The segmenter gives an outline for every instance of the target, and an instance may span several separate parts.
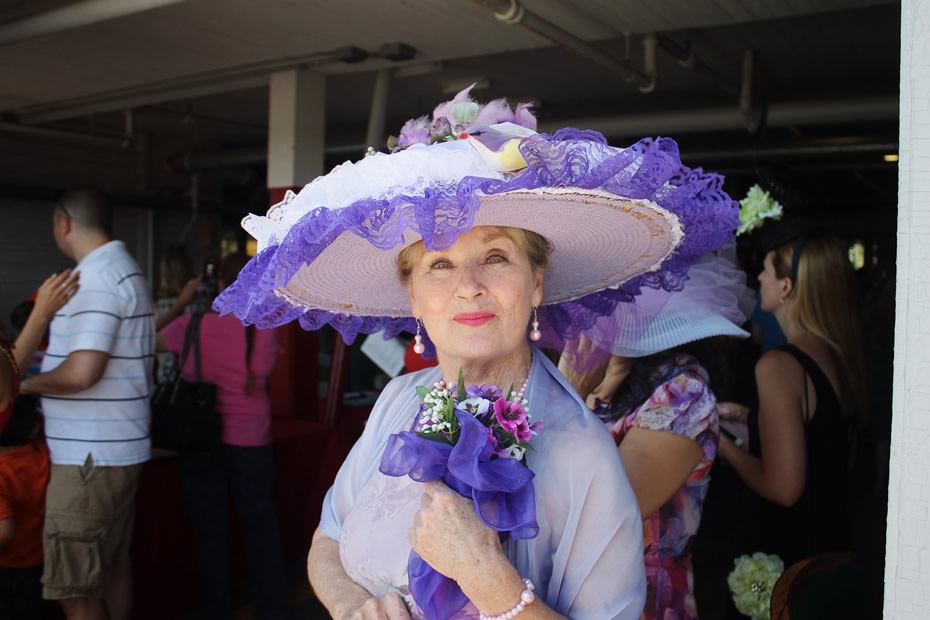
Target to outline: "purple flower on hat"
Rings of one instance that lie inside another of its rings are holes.
[[[505,99],[497,99],[489,102],[480,108],[474,121],[475,124],[482,125],[488,125],[505,122],[513,122],[514,118],[514,113]]]
[[[532,436],[532,432],[529,425],[526,411],[520,403],[513,401],[508,401],[502,398],[494,402],[493,407],[496,419],[502,428],[514,436],[518,442],[524,443],[529,442]]]
[[[472,102],[470,92],[475,85],[473,84],[455,95],[453,99],[449,101],[440,104],[434,109],[432,117],[437,122],[444,118],[451,126],[451,122],[454,109],[457,104]]]
[[[440,117],[433,121],[429,129],[429,137],[430,141],[440,139],[447,135],[451,135],[452,131],[452,127],[448,118],[444,117]]]
[[[532,103],[519,103],[514,111],[513,122],[516,124],[534,131],[537,129],[537,118],[531,113]]]
[[[398,145],[405,148],[415,144],[421,144],[428,145],[430,141],[430,122],[428,117],[422,115],[422,117],[411,119],[406,122],[402,128],[398,140]]]
[[[501,389],[495,385],[489,384],[485,384],[478,386],[472,384],[467,386],[466,391],[469,398],[481,398],[490,401],[495,401],[502,398],[503,395]]]

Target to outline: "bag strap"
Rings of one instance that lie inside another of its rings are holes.
[[[195,331],[193,344],[195,367],[195,381],[198,383],[202,383],[201,363],[201,349],[200,336],[202,319],[204,315],[201,313],[196,313],[192,319],[195,324]]]
[[[200,383],[200,351],[199,347],[200,323],[203,317],[202,313],[195,312],[192,315],[185,332],[185,338],[181,356],[177,366],[179,376],[185,365],[192,346],[194,347],[196,380]]]
[[[255,330],[254,325],[249,325],[245,327],[246,347],[246,357],[245,361],[246,367],[246,381],[244,387],[244,393],[247,395],[251,394],[254,387],[254,377],[252,373],[251,364],[252,352],[254,344]]]

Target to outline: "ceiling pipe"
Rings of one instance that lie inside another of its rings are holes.
[[[189,153],[173,156],[166,161],[166,166],[170,172],[182,173],[191,173],[214,169],[245,167],[263,164],[267,161],[267,146],[234,149],[197,153]],[[345,144],[326,147],[323,154],[328,157],[360,157],[365,153],[367,146],[360,144]]]
[[[681,157],[683,161],[699,162],[703,164],[718,161],[812,157],[827,155],[847,155],[896,152],[898,148],[897,142],[889,141],[880,141],[876,142],[824,140],[797,145],[774,146],[758,148],[719,149],[706,151],[682,150]],[[254,148],[183,155],[168,160],[169,169],[173,172],[196,173],[211,169],[231,168],[262,164],[267,160],[267,151],[263,146]],[[360,156],[364,151],[363,145],[346,145],[325,150],[327,155],[341,154]],[[845,168],[854,169],[871,165],[849,162]],[[873,168],[889,168],[889,163],[875,163]],[[844,169],[843,165],[837,164],[837,169]]]
[[[610,138],[635,137],[660,134],[669,135],[745,129],[745,120],[738,106],[696,109],[550,120],[539,120],[539,132],[550,133],[564,127],[581,127],[596,130]],[[777,103],[768,107],[767,125],[772,127],[839,124],[868,121],[886,121],[898,119],[898,97],[875,97],[843,100]],[[257,147],[206,153],[180,155],[169,160],[168,165],[174,171],[193,172],[208,169],[253,165],[265,162],[267,158],[267,147]],[[325,155],[331,157],[358,157],[365,152],[368,144],[344,144],[324,148]],[[854,147],[836,144],[837,148],[847,147],[846,152],[856,152]]]
[[[12,122],[0,122],[0,133],[12,133],[42,138],[64,142],[70,142],[95,147],[114,149],[123,149],[128,146],[126,137],[107,136],[43,127],[33,126]]]
[[[679,62],[682,66],[691,70],[722,89],[728,94],[735,98],[740,95],[740,88],[729,79],[712,67],[701,60],[694,52],[690,44],[681,45],[667,35],[657,34],[658,47]]]
[[[357,48],[347,47],[323,52],[251,63],[175,78],[171,78],[84,96],[26,106],[7,111],[26,124],[50,122],[95,113],[134,108],[169,101],[250,88],[267,84],[269,75],[274,72],[294,68],[309,68],[340,62],[356,62],[368,57],[368,53]]]
[[[244,167],[261,164],[267,161],[267,145],[262,147],[231,149],[200,153],[186,153],[169,158],[165,163],[170,172],[192,173],[210,169],[214,169]]]
[[[719,161],[740,160],[796,158],[830,155],[847,155],[896,152],[899,144],[895,141],[869,142],[854,141],[850,142],[839,142],[828,140],[793,145],[773,146],[757,148],[731,149],[717,149],[705,151],[689,150],[682,150],[681,157],[683,161],[692,161],[704,164]]]
[[[14,20],[0,25],[0,46],[8,45],[25,40],[74,29],[178,3],[185,0],[81,0],[34,15]]]
[[[751,149],[722,149],[707,151],[695,151],[683,150],[681,156],[683,160],[704,163],[723,160],[744,159],[764,159],[829,155],[840,155],[897,152],[898,146],[896,142],[888,141],[874,142],[825,140],[797,145],[776,146]],[[181,155],[168,160],[167,165],[170,171],[180,173],[195,173],[211,169],[243,167],[263,164],[267,159],[267,151],[264,146],[254,148]],[[337,156],[360,157],[366,148],[357,144],[326,148],[325,152],[327,156]],[[877,163],[875,167],[889,167],[888,163]],[[854,167],[860,164],[849,164]]]
[[[617,114],[569,119],[539,120],[539,132],[550,133],[562,127],[581,127],[598,131],[608,137],[622,137],[660,134],[669,135],[684,133],[739,130],[745,129],[745,120],[738,105],[657,112]],[[773,103],[767,107],[766,126],[773,127],[816,125],[830,125],[860,122],[897,120],[899,111],[898,97],[888,96],[837,100]]]
[[[616,60],[559,26],[526,9],[518,0],[473,0],[475,3],[491,10],[497,19],[511,25],[519,25],[558,45],[565,47],[619,75],[624,81],[632,83],[647,92],[653,88],[656,80],[634,68],[628,63]]]

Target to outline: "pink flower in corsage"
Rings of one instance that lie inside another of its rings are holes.
[[[493,407],[495,416],[502,429],[513,435],[518,442],[523,443],[529,442],[532,436],[532,432],[528,420],[528,415],[525,409],[519,402],[506,400],[502,398],[494,402]]]

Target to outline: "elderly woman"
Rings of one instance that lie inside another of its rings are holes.
[[[536,123],[522,108],[478,107],[463,94],[428,118],[409,122],[399,138],[403,150],[339,167],[270,210],[267,218],[248,217],[243,225],[258,237],[262,250],[215,305],[263,328],[298,318],[306,329],[332,324],[349,342],[359,333],[415,331],[421,353],[428,333],[440,366],[395,379],[386,387],[328,494],[308,559],[308,576],[320,600],[335,618],[499,617],[544,618],[639,618],[645,594],[641,523],[637,503],[608,432],[549,361],[532,344],[545,331],[563,339],[637,291],[647,270],[656,287],[678,282],[690,258],[726,241],[736,221],[732,202],[719,188],[719,179],[682,168],[672,141],[644,141],[628,149],[611,148],[596,133],[567,130],[546,138],[525,127]],[[540,431],[522,460],[532,473],[536,535],[502,536],[479,510],[479,492],[464,498],[448,475],[424,484],[422,475],[390,476],[391,442],[401,433],[422,428],[420,397],[426,389],[443,390],[460,378],[485,390],[514,385]],[[441,614],[416,592],[411,551],[452,583],[438,597],[460,588],[465,604]]]

